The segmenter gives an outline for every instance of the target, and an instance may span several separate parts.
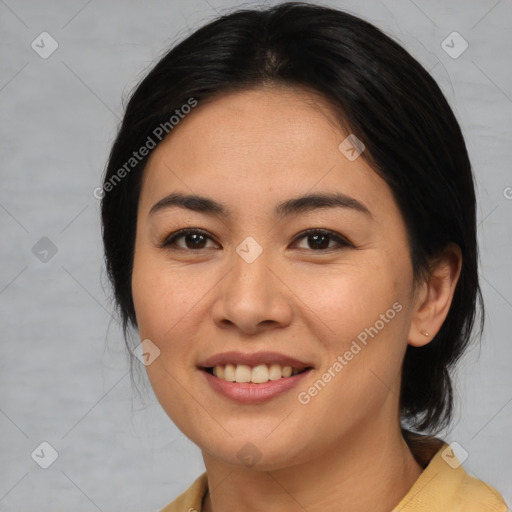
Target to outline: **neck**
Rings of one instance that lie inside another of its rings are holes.
[[[407,493],[422,472],[422,468],[415,459],[401,435],[399,425],[386,429],[378,428],[373,424],[364,429],[360,426],[326,451],[302,464],[270,471],[260,471],[228,465],[203,453],[210,491],[206,496],[203,507],[204,512],[228,512],[242,510],[253,512],[273,510],[277,512],[294,510],[358,512],[372,510],[376,512],[392,510]]]

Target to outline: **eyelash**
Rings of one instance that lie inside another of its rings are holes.
[[[311,251],[320,253],[323,252],[329,252],[333,250],[340,250],[344,248],[350,247],[354,248],[354,245],[345,238],[335,232],[320,228],[312,228],[302,232],[294,239],[294,243],[312,234],[318,234],[328,236],[334,241],[339,244],[339,248],[317,249],[319,250],[309,249]],[[203,235],[211,240],[215,241],[208,233],[200,229],[194,228],[185,228],[172,233],[166,237],[159,247],[163,249],[175,250],[180,251],[199,252],[206,250],[207,248],[196,249],[180,248],[172,247],[178,239],[190,234],[199,234]]]

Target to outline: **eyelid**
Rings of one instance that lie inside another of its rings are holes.
[[[297,235],[293,241],[294,243],[308,236],[308,235],[317,233],[329,236],[333,241],[337,242],[339,246],[338,248],[349,247],[355,247],[347,238],[336,232],[328,229],[322,228],[310,228],[303,231]],[[315,251],[311,249],[311,252],[323,253],[338,249],[336,247],[328,249],[320,250]]]
[[[198,228],[184,228],[176,231],[172,233],[165,237],[163,241],[159,244],[159,248],[165,249],[169,249],[172,242],[174,242],[178,239],[189,234],[201,234],[217,243],[213,237],[206,231],[202,229]],[[194,252],[199,252],[204,249],[193,250],[181,248],[177,248],[176,250],[180,250]]]
[[[329,236],[334,241],[338,243],[338,247],[317,250],[309,249],[310,252],[325,253],[347,247],[354,247],[354,244],[345,237],[334,231],[323,228],[310,228],[300,232],[294,239],[292,243],[295,243],[311,234],[321,234]],[[207,231],[199,228],[184,228],[167,235],[159,245],[159,248],[166,249],[170,249],[173,242],[188,234],[200,234],[220,245]],[[205,248],[201,249],[174,248],[172,249],[190,252],[200,252],[206,249]]]

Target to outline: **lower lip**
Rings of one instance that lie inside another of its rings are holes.
[[[259,384],[251,383],[239,383],[226,381],[218,378],[204,370],[201,370],[211,387],[220,394],[234,401],[246,404],[256,404],[265,402],[291,389],[297,385],[312,371],[309,369],[299,374],[277,380]]]

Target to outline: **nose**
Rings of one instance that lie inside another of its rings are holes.
[[[270,257],[264,251],[257,259],[249,263],[237,254],[234,255],[232,268],[216,289],[217,294],[213,306],[213,320],[217,327],[224,329],[234,329],[251,336],[265,330],[285,327],[290,324],[293,315],[292,300],[293,296],[286,284],[286,278],[272,262]]]

